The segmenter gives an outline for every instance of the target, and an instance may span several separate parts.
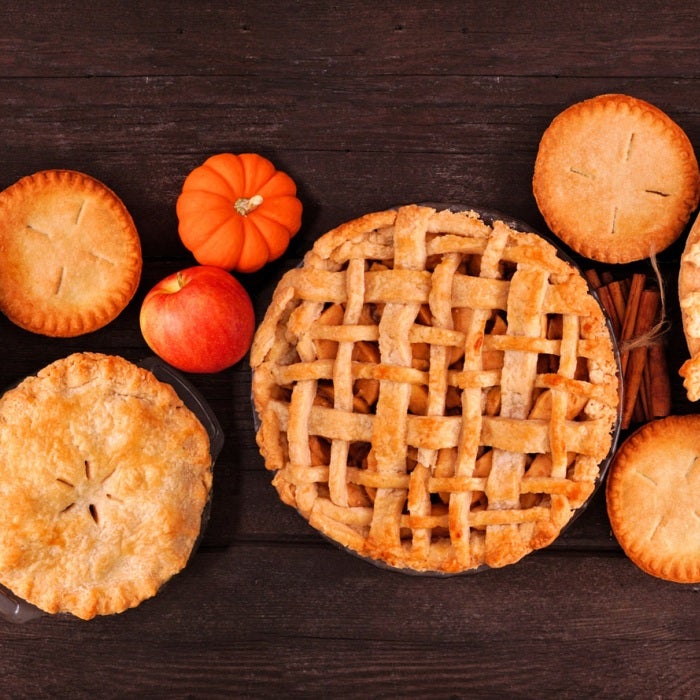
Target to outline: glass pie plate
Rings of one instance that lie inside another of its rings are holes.
[[[213,469],[224,443],[224,433],[213,411],[199,391],[177,371],[157,357],[147,357],[134,364],[152,372],[160,381],[171,385],[185,405],[195,414],[207,431],[209,438]],[[2,586],[0,586],[0,618],[16,623],[23,623],[46,614],[39,608],[19,598]],[[212,491],[202,513],[202,523],[199,537],[192,551],[196,551],[209,519]]]
[[[585,281],[585,276],[577,263],[562,248],[562,244],[552,237],[543,234],[524,222],[499,211],[459,204],[425,202],[421,206],[428,206],[438,210],[448,209],[452,211],[475,211],[486,224],[491,225],[496,221],[501,221],[514,230],[538,235],[555,248],[558,256],[574,268]],[[611,429],[611,445],[607,455],[599,464],[598,473],[592,492],[586,499],[572,514],[559,533],[558,538],[581,516],[595,495],[604,479],[617,446],[620,430],[622,401],[620,396],[616,418]],[[381,560],[372,558],[359,553],[317,530],[321,536],[332,544],[360,559],[383,569],[411,575],[440,577],[471,574],[490,569],[487,564],[455,573],[446,573],[432,570],[421,571],[393,566]],[[590,293],[600,307],[611,341],[621,391],[620,355],[610,320],[595,290],[587,282]],[[253,406],[253,420],[256,432],[260,427],[260,419]]]

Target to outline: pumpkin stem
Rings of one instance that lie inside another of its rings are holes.
[[[262,204],[263,198],[261,195],[257,194],[249,198],[242,197],[236,200],[234,207],[240,215],[244,216],[252,212]]]

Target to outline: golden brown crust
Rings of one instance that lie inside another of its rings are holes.
[[[488,226],[473,212],[456,212],[411,205],[360,217],[322,236],[305,258],[303,267],[287,272],[278,285],[252,346],[253,398],[261,421],[257,440],[281,500],[294,507],[318,530],[359,554],[396,567],[420,571],[453,572],[509,564],[553,540],[594,489],[601,461],[607,456],[617,414],[618,382],[611,338],[602,313],[579,272],[557,256],[555,248],[535,234],[515,232],[500,221]]]
[[[698,204],[700,193],[700,174],[693,147],[684,131],[664,112],[643,100],[620,94],[605,94],[574,104],[559,114],[545,131],[541,139],[534,168],[533,191],[539,208],[549,228],[567,244],[581,255],[606,263],[625,263],[646,258],[665,249],[678,238]]]
[[[119,357],[90,353],[78,353],[56,361],[5,394],[0,400],[0,583],[25,600],[50,613],[67,612],[84,619],[125,610],[154,595],[164,582],[185,566],[199,533],[212,479],[208,436],[202,425],[169,385],[159,382],[153,374]]]
[[[133,296],[139,283],[142,263],[140,241],[131,216],[119,198],[102,183],[85,174],[67,170],[46,170],[23,178],[0,193],[0,309],[17,325],[36,333],[58,337],[70,337],[97,330],[111,321],[123,310]]]
[[[682,366],[679,372],[684,380],[684,385],[689,400],[694,401],[700,399],[700,215],[695,221],[689,233],[681,256],[678,283],[678,290],[682,322],[684,332],[690,357]]]
[[[700,415],[670,416],[645,425],[628,438],[618,451],[611,465],[606,488],[608,514],[614,534],[628,557],[641,569],[653,576],[680,583],[700,583],[700,519],[697,514],[700,501]]]

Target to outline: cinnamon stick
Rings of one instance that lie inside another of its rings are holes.
[[[646,289],[647,277],[642,273],[635,273],[629,278],[615,280],[612,274],[606,271],[599,273],[591,268],[584,273],[590,285],[596,292],[610,320],[610,324],[621,349],[621,370],[625,387],[622,411],[622,428],[628,428],[632,422],[639,423],[670,415],[671,409],[671,387],[664,347],[660,340],[652,340],[648,337],[656,322],[661,299],[658,289]]]
[[[608,285],[613,282],[613,277],[612,273],[608,271],[605,271],[600,274],[600,278],[603,285]]]
[[[613,332],[616,337],[619,337],[621,330],[621,320],[607,286],[601,286],[597,291],[600,300],[608,316]]]
[[[628,358],[624,370],[624,383],[625,387],[622,414],[621,426],[624,430],[630,426],[633,416],[643,378],[644,368],[647,360],[648,348],[643,344],[630,350],[626,353]],[[648,333],[655,323],[660,303],[660,293],[655,290],[642,290],[637,294],[638,282],[633,278],[628,302],[627,311],[635,302],[637,307],[636,320],[630,333],[628,340],[634,336],[641,337]]]
[[[643,377],[638,402],[641,406],[642,421],[648,421],[652,419],[651,397],[652,395],[652,373],[654,370],[650,355],[649,348],[647,348],[647,355],[646,362],[643,373]]]
[[[645,397],[646,391],[644,377],[648,364],[648,352],[645,361],[644,370],[642,373],[642,380],[640,384],[630,423],[640,424],[646,421],[646,410],[645,406],[647,402]]]
[[[623,285],[620,281],[614,281],[607,285],[608,292],[611,298],[616,311],[616,313],[621,325],[625,316],[626,308],[626,294]]]
[[[614,335],[618,337],[621,330],[621,319],[610,293],[608,286],[612,281],[610,273],[603,273],[599,275],[596,270],[588,269],[584,274],[592,288],[595,290],[602,305],[610,321]],[[607,279],[607,284],[602,281]]]
[[[588,269],[590,270],[585,271],[584,275],[593,289],[597,290],[601,287],[602,283],[597,271],[593,269]]]
[[[671,387],[667,361],[663,345],[661,341],[657,341],[648,348],[648,362],[650,369],[650,404],[649,419],[665,417],[671,414]]]
[[[626,377],[626,370],[629,356],[629,352],[624,347],[625,343],[631,340],[636,335],[640,335],[636,331],[636,325],[639,320],[640,304],[646,279],[645,275],[641,273],[635,273],[632,277],[625,310],[625,314],[620,335],[622,372]]]

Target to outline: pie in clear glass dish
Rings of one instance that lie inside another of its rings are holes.
[[[321,236],[299,266],[281,277],[251,349],[253,404],[258,417],[257,441],[281,501],[295,508],[316,530],[364,559],[409,573],[454,574],[513,564],[532,551],[549,545],[586,503],[600,481],[619,431],[619,371],[617,351],[607,318],[580,271],[540,234],[515,230],[505,221],[459,207],[409,205],[361,216]]]

